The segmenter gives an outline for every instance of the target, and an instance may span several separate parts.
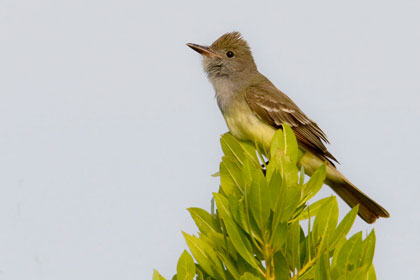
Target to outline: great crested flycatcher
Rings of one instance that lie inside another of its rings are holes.
[[[288,124],[294,131],[300,148],[304,153],[299,163],[304,166],[305,173],[312,175],[315,170],[326,161],[327,167],[326,184],[330,186],[351,208],[359,204],[359,216],[368,223],[373,223],[378,217],[390,217],[389,213],[381,206],[366,195],[355,186],[341,173],[337,170],[333,162],[338,162],[323,144],[328,142],[326,135],[317,124],[307,117],[302,111],[288,96],[278,89],[263,75],[258,71],[249,46],[238,31],[223,35],[208,47],[190,43],[186,45],[201,54],[203,58],[203,66],[206,73],[215,90],[217,102],[231,133],[240,140],[254,143],[261,151],[269,151],[272,138],[276,130],[281,128],[283,123]]]

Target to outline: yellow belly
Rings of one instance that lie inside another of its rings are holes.
[[[238,106],[233,110],[224,114],[225,119],[230,131],[234,136],[243,141],[249,141],[255,144],[265,155],[269,155],[270,145],[276,129],[261,120],[253,113],[247,104],[243,104],[242,106]]]

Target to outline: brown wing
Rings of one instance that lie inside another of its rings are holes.
[[[338,162],[328,151],[323,142],[329,143],[325,134],[316,123],[309,119],[289,97],[269,83],[267,83],[260,86],[253,86],[248,89],[245,94],[245,98],[250,107],[257,116],[264,121],[277,128],[281,128],[282,123],[288,124],[294,131],[299,144],[302,148],[311,152],[323,159],[328,161],[333,164],[331,160]]]

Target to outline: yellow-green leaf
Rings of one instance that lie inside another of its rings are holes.
[[[249,240],[245,235],[240,228],[234,221],[229,209],[228,199],[218,193],[214,193],[214,196],[219,213],[226,227],[227,232],[230,239],[233,245],[238,252],[249,264],[255,268],[258,268],[258,266],[252,252],[252,247]]]
[[[265,178],[261,172],[258,172],[253,179],[247,196],[249,202],[249,206],[257,224],[260,230],[263,231],[268,220],[270,213],[270,206],[269,189]]]
[[[200,208],[196,208],[192,207],[187,209],[190,213],[197,226],[202,233],[206,234],[210,232],[221,232],[218,228],[217,224],[212,215],[210,214],[206,211]]]
[[[223,267],[214,250],[209,244],[198,238],[194,236],[187,234],[183,232],[184,237],[190,250],[194,257],[203,269],[211,276],[215,278],[225,279],[224,271]]]
[[[278,252],[274,254],[273,260],[274,264],[274,269],[275,279],[278,280],[286,280],[290,279],[290,272],[288,263],[285,257],[280,250]]]
[[[196,273],[195,264],[192,257],[191,256],[186,250],[184,250],[177,264],[177,280],[193,280],[194,277]]]
[[[334,232],[332,236],[330,246],[329,245],[330,250],[334,249],[336,245],[337,245],[341,238],[343,238],[347,235],[351,228],[356,218],[358,211],[358,205],[356,205],[343,219],[340,223],[337,228]]]
[[[155,280],[165,280],[165,278],[156,270],[154,270],[152,279]]]
[[[324,245],[328,244],[332,234],[335,229],[337,225],[338,219],[338,207],[336,199],[333,195],[320,209],[318,212],[314,222],[314,231],[316,242],[319,238]]]
[[[243,182],[241,174],[241,168],[232,158],[224,156],[220,165],[220,174],[221,186],[225,194],[230,196],[232,195],[239,198],[243,195],[242,182]]]
[[[240,280],[260,280],[260,278],[248,272],[244,273],[240,278]]]

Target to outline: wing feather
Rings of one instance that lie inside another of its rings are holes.
[[[328,151],[323,142],[329,143],[325,134],[316,123],[309,119],[291,99],[285,94],[276,88],[271,83],[264,86],[253,86],[248,89],[245,94],[245,98],[250,107],[259,118],[271,125],[277,128],[281,128],[282,123],[288,124],[294,131],[300,146],[305,149],[332,163],[332,161],[339,162]]]

